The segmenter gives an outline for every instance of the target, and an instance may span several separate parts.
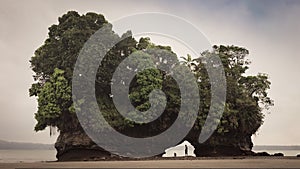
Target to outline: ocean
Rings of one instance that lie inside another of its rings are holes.
[[[4,163],[25,162],[31,162],[50,161],[56,161],[56,150],[0,150],[0,163]],[[271,154],[278,153],[282,153],[286,156],[295,156],[298,154],[300,154],[300,150],[260,150],[255,152],[263,152],[263,151],[267,152]],[[167,150],[165,155],[163,156],[166,157],[173,157],[175,152],[179,158],[179,156],[184,156],[184,149],[179,147],[176,148]],[[189,146],[189,151],[188,155],[193,156],[192,149],[191,150]]]
[[[56,150],[54,149],[52,150],[0,150],[0,163],[22,162],[30,162],[49,161],[56,161]]]

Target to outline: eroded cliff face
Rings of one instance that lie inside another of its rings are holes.
[[[209,157],[224,156],[240,156],[255,155],[252,151],[253,144],[251,138],[251,134],[240,135],[233,133],[229,133],[222,135],[221,135],[216,132],[213,133],[210,138],[203,143],[199,143],[198,139],[201,131],[198,130],[194,127],[185,138],[188,141],[193,145],[195,149],[194,152],[197,157],[201,157],[205,156]]]
[[[57,151],[57,159],[60,161],[81,161],[98,160],[119,159],[123,158],[109,152],[108,152],[94,143],[82,130],[75,131],[61,132],[55,144],[55,147]],[[253,144],[251,140],[251,135],[240,136],[237,138],[231,137],[229,136],[221,137],[217,135],[214,135],[204,143],[200,144],[198,141],[199,132],[189,132],[189,135],[185,139],[189,141],[195,148],[194,152],[197,157],[201,157],[205,156],[209,157],[224,156],[236,156],[255,155],[252,151]],[[219,142],[216,144],[211,144],[214,143]]]
[[[254,151],[253,153],[252,150],[253,144],[251,140],[251,136],[246,136],[240,140],[238,141],[240,142],[230,142],[229,139],[227,143],[226,141],[216,144],[205,143],[201,144],[198,143],[194,144],[195,150],[194,152],[197,157],[209,156],[213,157],[220,156],[241,156],[254,155]]]
[[[57,155],[56,156],[59,162],[60,161],[79,161],[94,160],[98,160],[105,159],[113,157],[112,154],[106,151],[102,148],[96,145],[84,132],[79,130],[80,131],[76,131],[72,132],[71,131],[65,132],[61,132],[55,144],[55,147],[57,151]]]
[[[98,160],[119,159],[124,158],[112,153],[105,150],[93,142],[90,138],[84,131],[75,116],[69,116],[66,121],[73,121],[72,123],[68,123],[69,125],[65,127],[63,131],[60,131],[60,134],[55,144],[55,147],[57,151],[57,157],[58,161],[81,161]],[[195,125],[192,129],[182,141],[186,140],[190,142],[195,148],[194,152],[197,157],[201,157],[205,156],[209,157],[224,156],[235,156],[256,155],[252,151],[253,144],[251,138],[251,134],[240,134],[235,132],[223,134],[219,134],[216,132],[206,141],[200,144],[198,141],[201,131]],[[136,128],[133,130],[125,130],[120,132],[133,137],[139,137],[144,136],[147,132],[151,135],[150,131],[146,128]],[[164,141],[168,141],[169,137]],[[156,157],[160,156],[163,154],[155,156]]]

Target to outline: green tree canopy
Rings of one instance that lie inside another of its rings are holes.
[[[107,54],[98,69],[95,88],[98,105],[91,103],[90,108],[94,109],[98,107],[103,111],[105,117],[113,127],[130,135],[136,132],[131,131],[139,131],[139,127],[152,129],[148,135],[156,134],[168,128],[177,117],[178,112],[180,108],[180,91],[177,83],[171,75],[163,71],[156,69],[148,69],[138,73],[130,85],[130,92],[128,95],[133,105],[140,111],[144,111],[150,108],[149,95],[153,89],[160,89],[165,92],[167,103],[163,116],[150,125],[135,123],[121,117],[114,106],[111,95],[111,86],[113,74],[116,69],[123,60],[133,53],[140,56],[140,59],[147,55],[153,59],[158,64],[165,64],[166,59],[169,65],[183,64],[187,65],[194,74],[198,81],[200,100],[200,106],[197,120],[193,129],[200,132],[210,108],[211,88],[209,79],[203,58],[208,57],[212,54],[217,55],[220,57],[225,73],[227,85],[227,95],[224,113],[217,130],[210,142],[212,145],[222,141],[223,135],[237,141],[246,134],[254,134],[263,123],[263,109],[268,108],[273,105],[273,101],[268,97],[267,91],[270,87],[270,82],[266,74],[259,74],[255,76],[248,76],[244,73],[249,69],[249,62],[246,57],[250,52],[244,48],[233,46],[213,46],[212,51],[204,51],[199,58],[193,59],[188,55],[181,64],[173,51],[172,53],[171,47],[156,45],[151,42],[149,38],[141,38],[138,42],[133,38],[130,31],[121,36],[114,33],[111,26],[108,32],[109,39],[120,39],[120,42],[113,47]],[[32,70],[35,72],[34,76],[35,82],[30,89],[30,96],[38,96],[38,110],[35,116],[37,123],[35,127],[36,131],[42,130],[49,126],[55,126],[61,131],[83,130],[81,129],[74,110],[81,105],[74,105],[72,101],[71,91],[73,71],[78,55],[84,44],[89,38],[93,34],[105,24],[109,24],[101,14],[89,13],[80,16],[77,12],[71,11],[59,18],[59,24],[50,26],[48,36],[42,46],[36,50],[34,55],[30,61]],[[97,119],[89,119],[90,123],[97,123]],[[79,104],[86,102],[83,98]],[[122,36],[129,37],[122,40]],[[187,78],[182,74],[182,79]],[[132,66],[131,71],[136,70]],[[159,53],[157,49],[162,49]]]
[[[191,66],[191,62],[193,62],[193,68],[199,82],[200,96],[201,101],[198,122],[199,123],[194,126],[201,129],[204,123],[211,105],[210,102],[211,95],[210,94],[210,83],[203,58],[208,57],[212,54],[220,56],[226,77],[226,97],[225,110],[216,131],[211,139],[209,140],[210,144],[218,144],[226,142],[238,143],[245,136],[254,134],[263,123],[264,113],[263,115],[263,110],[268,108],[273,105],[273,101],[268,96],[267,91],[270,87],[270,82],[267,75],[260,73],[255,76],[248,76],[244,73],[249,69],[250,62],[247,58],[249,51],[244,48],[235,46],[225,46],[222,45],[218,46],[214,46],[212,51],[206,51],[202,53],[201,57],[194,59],[193,61],[187,57],[188,62]]]

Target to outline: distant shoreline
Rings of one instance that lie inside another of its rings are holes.
[[[1,140],[0,141],[0,150],[54,150],[54,144],[50,144],[34,143],[17,142],[12,142]]]
[[[298,145],[255,145],[253,148],[253,150],[300,150],[300,146]]]
[[[20,150],[33,150],[37,149],[50,150],[48,149],[54,150],[54,144],[33,143],[25,142],[17,142],[0,140],[0,150],[9,150],[13,149]],[[253,150],[257,151],[262,150],[300,150],[300,145],[254,145]],[[300,154],[300,151],[299,152]]]

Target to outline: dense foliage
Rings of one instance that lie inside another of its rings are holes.
[[[250,63],[246,57],[249,53],[246,49],[235,46],[214,46],[212,51],[203,52],[199,58],[193,59],[189,55],[180,63],[175,53],[173,53],[170,47],[156,45],[150,42],[150,38],[142,38],[137,42],[131,35],[120,42],[109,51],[98,70],[96,80],[96,96],[98,101],[98,105],[91,105],[91,108],[98,106],[103,110],[105,117],[113,127],[124,132],[128,135],[138,136],[142,137],[159,133],[168,128],[176,118],[180,107],[180,91],[176,82],[170,75],[163,71],[156,69],[148,69],[137,74],[131,83],[129,97],[133,105],[140,111],[144,111],[150,108],[148,95],[155,89],[160,89],[164,91],[167,98],[167,105],[162,117],[149,124],[145,124],[135,123],[121,117],[118,113],[113,104],[111,96],[111,81],[114,71],[122,61],[134,52],[142,57],[146,55],[152,57],[158,63],[163,64],[164,57],[168,57],[168,61],[174,64],[184,64],[188,66],[198,80],[199,92],[201,101],[197,120],[195,125],[195,129],[200,131],[205,121],[210,105],[210,84],[203,57],[208,57],[212,54],[218,55],[221,59],[225,72],[227,84],[227,98],[225,106],[225,111],[216,132],[216,136],[224,136],[229,134],[233,138],[242,136],[246,134],[254,134],[263,123],[263,109],[267,108],[273,104],[272,100],[268,96],[267,91],[270,87],[270,83],[266,74],[259,74],[256,76],[247,76],[245,73]],[[37,123],[35,127],[36,131],[43,130],[48,126],[55,126],[61,131],[82,130],[76,117],[74,105],[71,96],[72,74],[76,60],[81,49],[88,38],[105,24],[109,24],[101,14],[89,13],[80,16],[77,12],[71,11],[59,18],[59,24],[50,26],[48,36],[45,42],[35,53],[30,62],[32,69],[35,73],[34,77],[35,82],[30,89],[30,96],[38,96],[38,110],[35,116]],[[139,132],[141,128],[144,129],[151,127],[150,133],[143,133]],[[111,30],[109,35],[113,38],[122,38],[117,35]],[[163,49],[162,53],[154,53],[155,49]],[[211,144],[215,144],[218,140],[211,139]],[[126,33],[130,35],[130,31]]]
[[[248,76],[245,74],[249,67],[250,61],[246,58],[249,53],[249,51],[244,48],[233,46],[224,46],[213,46],[213,50],[211,52],[207,52],[202,53],[202,57],[208,57],[212,54],[215,54],[219,56],[222,62],[226,78],[227,87],[226,88],[226,97],[225,110],[215,133],[213,137],[209,140],[210,144],[221,144],[230,140],[231,144],[238,144],[239,141],[245,137],[256,133],[259,128],[263,123],[264,116],[263,111],[273,105],[273,101],[268,96],[267,91],[270,87],[270,82],[267,75],[259,73],[257,76]],[[201,57],[194,60],[186,59],[189,63],[194,71],[200,82],[199,84],[201,103],[199,114],[199,122],[198,126],[202,127],[210,106],[210,88],[209,79],[203,62],[202,61]]]

